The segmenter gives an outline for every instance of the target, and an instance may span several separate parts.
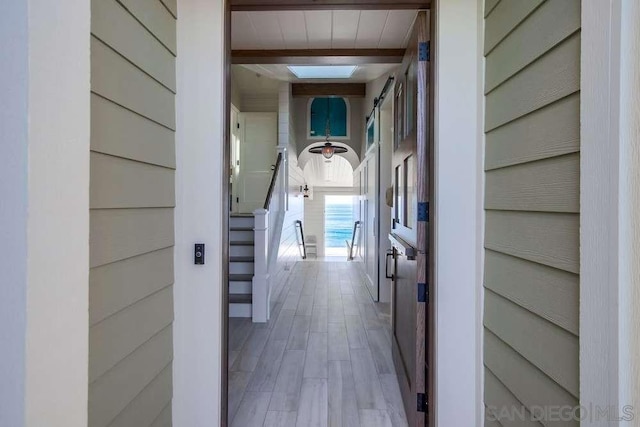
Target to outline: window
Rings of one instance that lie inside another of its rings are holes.
[[[331,137],[342,138],[348,137],[348,114],[347,103],[344,98],[327,97],[315,98],[310,102],[309,117],[309,138],[326,138],[327,127]]]
[[[416,184],[414,180],[416,175],[414,170],[415,166],[414,161],[414,156],[410,154],[404,161],[405,183],[404,190],[405,194],[404,195],[406,210],[406,214],[404,220],[404,224],[407,228],[411,229],[415,228],[416,220],[417,192]]]
[[[287,68],[297,77],[301,79],[346,79],[352,76],[357,67],[353,65],[313,66],[304,65],[300,66],[292,65]]]
[[[375,111],[374,111],[371,116],[370,118],[369,116],[367,123],[366,150],[368,150],[375,142]]]
[[[405,118],[405,122],[404,137],[411,135],[414,129],[416,118],[416,91],[417,85],[416,81],[415,68],[413,63],[411,63],[408,68],[405,75],[406,89],[404,114]]]
[[[394,127],[395,131],[394,140],[394,151],[399,147],[404,137],[404,99],[403,84],[401,81],[397,86],[396,90],[395,99],[395,106],[394,110],[395,112],[395,122]]]

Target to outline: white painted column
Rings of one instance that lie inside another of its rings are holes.
[[[620,345],[619,366],[621,371],[619,397],[621,406],[628,405],[633,406],[636,419],[640,418],[640,3],[636,0],[623,0],[621,5],[620,70],[620,168],[619,201],[620,205],[619,224],[620,230],[619,255],[620,302],[619,341]]]
[[[253,212],[254,216],[254,276],[252,282],[252,319],[254,323],[263,323],[269,320],[270,316],[270,275],[268,269],[268,259],[269,251],[278,247],[269,248],[269,211],[262,209],[258,209]]]
[[[478,0],[438,0],[435,48],[435,169],[435,198],[436,248],[435,252],[436,308],[436,387],[435,406],[437,426],[479,426],[485,424],[482,420],[482,354],[481,349],[482,327],[481,306],[483,267],[483,222],[482,193],[483,171],[482,167],[484,137],[482,129],[482,2]]]
[[[580,404],[585,407],[614,408],[617,413],[619,406],[619,381],[620,371],[618,359],[619,351],[619,281],[618,267],[619,251],[619,226],[618,222],[619,202],[619,133],[620,1],[602,2],[582,0],[581,61],[581,111],[580,242]],[[617,426],[618,422],[590,419],[581,422],[583,426]]]
[[[640,413],[640,143],[640,4],[634,0],[613,0],[609,2],[582,0],[581,114],[581,198],[580,363],[580,405],[589,408],[609,409],[610,418],[596,417],[597,412],[592,409],[590,418],[581,422],[582,426],[622,426],[618,418],[636,425]]]
[[[0,358],[0,426],[23,426],[25,411],[26,332],[27,256],[28,138],[28,11],[26,2],[11,2],[0,15],[0,72],[0,93],[4,93],[0,108],[0,198],[0,271],[4,272],[0,283],[0,339],[3,349]]]
[[[89,90],[90,55],[89,48],[90,16],[89,3],[82,0],[55,2],[44,0],[7,2],[0,15],[0,92],[4,95],[0,107],[0,248],[0,347],[0,426],[87,426],[88,360],[89,170]]]
[[[224,60],[224,6],[222,0],[178,0],[177,41],[177,88],[176,109],[177,113],[176,154],[175,267],[174,301],[173,424],[178,427],[203,427],[218,426],[225,415],[220,411],[221,386],[223,319],[222,293],[224,284],[222,259],[223,205],[222,187],[227,185],[223,163],[223,133],[228,124],[223,122],[225,77]],[[193,252],[195,243],[206,243],[206,259],[204,265],[194,265]]]

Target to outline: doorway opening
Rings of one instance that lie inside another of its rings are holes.
[[[324,201],[324,254],[328,257],[345,257],[348,255],[347,242],[351,243],[353,232],[355,219],[354,212],[354,204],[357,203],[355,196],[343,195],[326,195]]]
[[[413,223],[419,199],[387,192],[394,187],[393,160],[411,158],[402,175],[408,193],[413,195],[418,179],[417,157],[425,161],[426,134],[427,66],[421,55],[428,39],[428,14],[418,8],[383,10],[370,10],[251,10],[231,13],[230,119],[232,162],[229,175],[231,199],[228,294],[229,308],[227,354],[228,402],[227,422],[231,425],[324,425],[328,424],[369,425],[379,423],[398,426],[427,424],[423,406],[416,407],[416,397],[425,396],[425,337],[404,333],[424,326],[424,302],[410,294],[417,287],[408,285],[393,306],[391,277],[415,284],[426,259],[414,255],[424,236]],[[401,237],[389,203],[398,206],[400,199],[411,224]],[[318,257],[302,260],[300,247],[313,237],[317,241]],[[350,76],[337,78],[331,74],[336,57],[353,68]],[[394,312],[405,312],[400,335],[394,327]],[[291,68],[311,68],[322,75],[302,77]],[[339,402],[333,400],[345,387],[353,391]],[[341,31],[350,28],[351,39],[345,41]],[[392,251],[389,234],[399,234]],[[367,32],[359,30],[359,22],[367,22]],[[337,374],[341,383],[331,380]]]

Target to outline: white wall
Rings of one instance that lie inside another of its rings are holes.
[[[243,93],[240,95],[241,101],[240,108],[241,112],[278,112],[279,104],[278,94],[259,94]],[[241,92],[242,92],[242,88],[240,88]]]
[[[242,103],[242,95],[239,87],[232,73],[231,76],[231,102],[233,106],[240,110]]]
[[[223,161],[223,131],[228,125],[224,120],[224,42],[223,38],[225,25],[222,0],[179,0],[178,5],[177,38],[178,42],[177,72],[176,193],[175,225],[174,346],[173,379],[173,425],[178,426],[200,427],[220,425],[221,369],[221,348],[223,317],[222,297],[223,287],[222,238],[223,222],[226,214],[220,206],[225,206],[221,190],[225,184]],[[206,243],[206,265],[193,265],[193,243]]]
[[[481,358],[480,338],[481,334],[480,298],[482,287],[482,243],[479,232],[482,224],[481,188],[483,140],[480,117],[482,88],[481,81],[481,0],[438,0],[437,5],[437,39],[432,48],[436,57],[436,107],[435,130],[436,192],[435,199],[436,251],[435,267],[436,281],[436,414],[438,426],[461,426],[482,425],[480,376]]]
[[[621,285],[620,296],[620,334],[622,347],[620,357],[620,368],[622,369],[620,393],[620,403],[640,408],[640,212],[640,45],[640,5],[637,1],[627,0],[621,4],[621,19],[620,110],[620,159],[621,163],[620,172],[620,212],[620,281]]]
[[[0,156],[0,258],[0,269],[3,273],[3,278],[0,282],[0,339],[3,349],[0,359],[0,426],[19,426],[24,425],[25,395],[26,294],[27,272],[27,248],[26,231],[27,227],[28,143],[28,15],[27,2],[12,2],[4,7],[0,19],[0,55],[3,59],[0,63],[0,91],[3,95],[3,100],[0,104],[0,127],[1,131]]]
[[[303,199],[299,192],[299,187],[304,184],[302,172],[297,166],[297,162],[294,149],[287,152],[288,158],[288,209],[285,214],[284,217],[278,250],[278,256],[271,280],[272,290],[272,298],[280,290],[286,281],[295,263],[301,259],[296,232],[295,221],[298,220],[305,222]]]
[[[88,346],[89,139],[89,3],[79,0],[57,3],[41,0],[26,2],[14,2],[4,8],[0,22],[0,47],[3,59],[0,68],[3,101],[0,107],[0,127],[3,141],[0,145],[0,228],[0,266],[4,274],[0,291],[0,339],[3,349],[0,364],[0,426],[86,426],[87,420]]]
[[[296,151],[295,129],[293,121],[293,115],[291,91],[290,83],[281,83],[278,96],[279,110],[278,128],[279,128],[278,147],[284,154],[285,158],[282,165],[283,171],[279,184],[288,191],[276,188],[272,205],[277,204],[279,212],[277,219],[272,221],[276,216],[270,215],[270,222],[278,224],[269,226],[276,234],[277,246],[273,245],[278,251],[273,253],[274,259],[270,266],[271,282],[271,300],[277,296],[287,280],[295,263],[301,259],[295,224],[297,220],[304,221],[303,198],[299,190],[304,184],[303,172],[298,166]],[[286,200],[280,200],[279,197],[286,197]]]

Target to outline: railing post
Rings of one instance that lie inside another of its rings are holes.
[[[258,209],[253,212],[255,220],[254,225],[254,276],[252,282],[252,321],[263,323],[269,320],[270,316],[270,277],[268,269],[269,237],[269,211],[265,209]]]

